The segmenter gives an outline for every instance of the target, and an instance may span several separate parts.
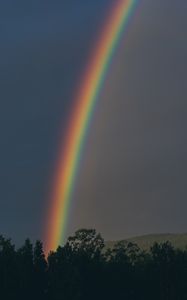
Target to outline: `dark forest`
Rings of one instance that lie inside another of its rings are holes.
[[[38,241],[33,245],[28,238],[20,249],[16,249],[11,240],[0,236],[0,299],[43,299],[52,300],[111,299],[144,300],[148,299],[157,300],[180,300],[187,299],[187,250],[174,249],[172,245],[168,242],[160,244],[155,243],[149,251],[143,251],[135,244],[122,241],[117,243],[112,249],[106,249],[103,238],[94,229],[80,229],[72,236],[68,238],[67,243],[63,246],[59,246],[56,251],[51,252],[46,256],[43,249],[42,243]]]

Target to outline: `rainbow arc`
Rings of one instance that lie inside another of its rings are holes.
[[[99,39],[94,51],[92,55],[85,73],[81,81],[80,88],[77,96],[73,103],[74,103],[73,109],[70,118],[65,141],[63,141],[58,160],[58,165],[55,178],[53,185],[53,194],[50,200],[49,212],[46,230],[46,234],[45,238],[46,244],[46,251],[53,250],[60,244],[64,242],[65,235],[73,191],[78,170],[83,147],[86,141],[86,135],[93,116],[94,108],[96,105],[99,98],[99,94],[101,90],[112,60],[121,38],[128,25],[137,3],[137,0],[115,0]]]

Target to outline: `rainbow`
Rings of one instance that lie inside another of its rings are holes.
[[[115,0],[106,22],[106,23],[93,53],[81,82],[80,88],[74,101],[74,105],[69,123],[65,140],[60,151],[57,168],[55,176],[52,197],[50,200],[49,212],[45,237],[46,246],[45,244],[46,251],[53,250],[61,243],[64,241],[70,205],[75,183],[77,172],[79,168],[82,151],[86,138],[87,133],[99,95],[114,54],[122,35],[127,27],[132,14],[134,11],[138,0]]]

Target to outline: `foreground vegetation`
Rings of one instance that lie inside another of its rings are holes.
[[[187,251],[174,249],[170,243],[166,242],[161,244],[155,243],[148,252],[141,250],[136,244],[125,242],[119,242],[111,249],[105,250],[103,238],[93,230],[81,229],[76,232],[74,236],[70,237],[65,245],[52,252],[46,258],[43,251],[42,243],[38,240],[33,247],[30,240],[26,240],[24,245],[19,249],[15,250],[15,246],[8,240],[1,236],[0,237],[0,299],[35,299],[58,300],[111,299],[144,300],[148,299],[157,300],[187,300]]]

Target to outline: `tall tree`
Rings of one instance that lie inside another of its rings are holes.
[[[11,297],[17,293],[17,283],[16,263],[16,257],[15,246],[12,244],[10,239],[6,239],[2,236],[0,236],[0,288],[2,299],[11,299]]]
[[[43,246],[41,241],[37,240],[34,247],[33,259],[34,269],[35,288],[35,292],[38,299],[40,299],[44,297],[46,293],[47,285],[47,280],[46,276],[47,268],[47,262],[45,258],[45,255],[43,250]]]
[[[18,248],[17,254],[19,273],[19,281],[20,291],[20,295],[22,298],[33,299],[34,295],[34,273],[33,254],[33,246],[30,240],[26,239],[24,244],[19,250]]]

